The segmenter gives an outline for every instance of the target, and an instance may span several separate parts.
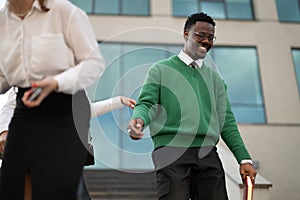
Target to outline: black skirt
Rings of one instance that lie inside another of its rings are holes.
[[[32,180],[32,190],[33,200],[59,200],[76,199],[76,193],[78,184],[87,155],[87,150],[85,144],[87,144],[90,115],[90,107],[89,102],[84,91],[81,91],[74,95],[53,92],[42,102],[40,106],[33,108],[27,108],[22,102],[23,93],[29,89],[19,88],[17,95],[17,103],[15,111],[9,127],[9,132],[5,149],[1,171],[1,200],[19,200],[23,199],[25,174],[30,173]]]

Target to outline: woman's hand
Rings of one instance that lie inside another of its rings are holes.
[[[121,96],[120,95],[121,103],[126,106],[127,106],[132,109],[134,109],[134,107],[136,103],[137,102],[133,99],[127,97]]]
[[[53,91],[57,90],[58,88],[58,84],[56,80],[52,77],[47,77],[40,81],[37,81],[32,84],[32,88],[41,88],[42,90],[42,91],[37,98],[32,101],[29,101],[29,98],[32,93],[33,93],[33,89],[31,89],[25,92],[22,98],[24,105],[30,108],[36,107],[40,105],[43,100]]]

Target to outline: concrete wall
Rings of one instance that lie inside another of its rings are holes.
[[[300,155],[297,150],[300,139],[300,103],[292,57],[291,54],[291,47],[296,47],[300,48],[300,24],[294,23],[278,23],[275,0],[253,0],[254,12],[256,17],[256,21],[239,21],[217,20],[216,34],[217,38],[216,45],[241,46],[256,46],[259,60],[260,72],[266,114],[267,124],[263,125],[248,124],[239,124],[245,142],[255,161],[259,161],[259,173],[270,181],[274,185],[271,189],[271,200],[296,200],[300,195],[300,175],[297,171],[300,167]],[[172,17],[172,7],[171,0],[151,0],[151,16],[147,17],[117,16],[89,16],[96,33],[97,39],[107,41],[154,43],[171,44],[183,44],[182,30],[185,19]]]
[[[265,125],[261,126],[245,125],[241,125],[240,129],[243,134],[244,140],[254,160],[259,162],[259,168],[258,172],[267,179],[272,182],[273,186],[270,190],[272,200],[298,200],[300,193],[300,176],[297,172],[300,167],[299,143],[300,139],[300,126],[286,125]]]

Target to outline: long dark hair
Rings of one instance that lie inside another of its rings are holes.
[[[45,5],[47,2],[47,0],[38,0],[40,6],[43,11],[45,12],[49,11],[49,7],[48,9]]]

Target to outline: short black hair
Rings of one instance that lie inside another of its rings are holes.
[[[197,13],[190,15],[187,19],[185,23],[184,30],[184,31],[188,30],[199,21],[206,22],[214,26],[216,25],[216,24],[212,18],[205,13],[201,12],[202,13]]]

